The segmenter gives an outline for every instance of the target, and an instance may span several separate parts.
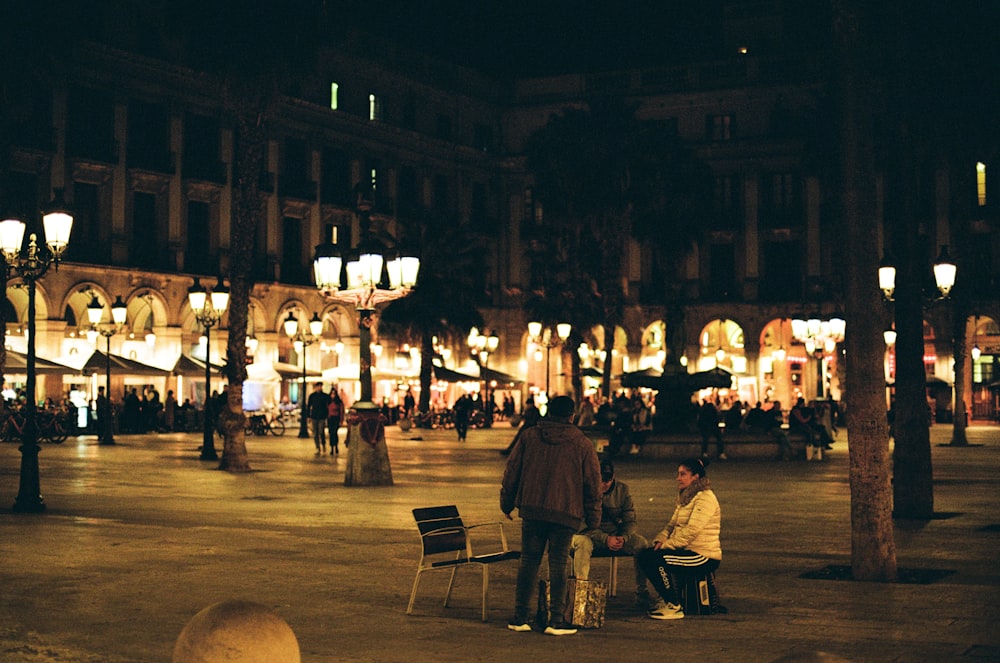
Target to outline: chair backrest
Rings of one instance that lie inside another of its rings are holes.
[[[420,533],[424,555],[431,555],[440,553],[462,551],[466,549],[466,531],[462,520],[455,505],[412,509]]]

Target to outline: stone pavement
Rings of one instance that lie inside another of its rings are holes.
[[[253,473],[231,476],[198,459],[199,435],[120,436],[116,446],[98,446],[94,437],[72,438],[62,445],[45,445],[40,457],[42,490],[48,509],[41,515],[10,514],[17,489],[20,455],[15,444],[0,444],[0,642],[0,662],[167,662],[181,628],[203,607],[233,597],[268,605],[295,630],[304,661],[638,661],[661,660],[768,662],[786,656],[823,651],[851,661],[1000,661],[1000,427],[970,428],[971,448],[946,447],[950,428],[933,428],[936,518],[928,522],[897,521],[895,539],[900,567],[951,572],[931,584],[888,584],[802,578],[803,574],[850,563],[849,489],[845,434],[824,462],[743,461],[713,462],[708,472],[722,504],[724,560],[717,577],[727,614],[665,622],[650,620],[633,607],[627,562],[623,564],[618,597],[610,599],[604,628],[561,638],[505,630],[513,601],[514,563],[492,569],[490,622],[479,621],[480,575],[470,568],[460,571],[451,607],[441,607],[448,573],[425,574],[413,616],[404,614],[419,552],[411,512],[412,507],[456,503],[468,523],[499,520],[498,485],[504,461],[498,454],[514,433],[505,423],[490,431],[472,431],[466,444],[457,444],[452,431],[388,431],[395,487],[346,488],[341,484],[346,458],[314,457],[311,441],[289,432],[284,438],[249,438]],[[672,510],[675,463],[638,457],[621,460],[618,475],[632,486],[642,533],[655,533]],[[512,545],[520,546],[517,521],[508,526]],[[596,561],[593,576],[607,572],[606,562]]]

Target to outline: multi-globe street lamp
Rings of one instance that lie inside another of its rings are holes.
[[[487,335],[480,334],[478,328],[473,327],[470,331],[467,341],[470,348],[470,352],[480,367],[480,373],[485,386],[485,398],[483,402],[485,417],[485,427],[492,427],[494,415],[493,390],[495,382],[483,376],[482,368],[488,366],[489,356],[498,348],[499,338],[493,331]]]
[[[286,334],[293,342],[296,352],[302,356],[302,380],[299,399],[300,403],[300,424],[298,438],[309,438],[308,423],[308,414],[306,410],[307,393],[306,382],[307,378],[306,363],[306,348],[321,339],[323,323],[316,312],[308,323],[308,332],[299,329],[299,323],[293,312],[291,310],[282,325]]]
[[[210,414],[213,408],[211,401],[211,361],[210,328],[220,323],[229,303],[229,290],[224,284],[222,276],[219,275],[217,285],[210,291],[200,284],[198,277],[188,291],[189,304],[196,319],[205,330],[205,394],[203,430],[203,442],[200,455],[200,460],[217,460],[218,456],[214,442],[214,422]]]
[[[103,322],[104,308],[94,293],[87,309],[88,318],[93,329],[106,339],[106,387],[104,411],[99,413],[101,431],[99,437],[99,445],[111,445],[115,444],[113,433],[113,422],[111,392],[111,363],[110,338],[124,328],[127,315],[127,306],[118,295],[116,300],[111,306],[112,322]]]
[[[317,288],[332,302],[354,306],[359,316],[359,375],[361,398],[352,407],[358,429],[370,444],[353,444],[349,446],[348,466],[345,472],[345,485],[392,485],[392,479],[384,433],[379,436],[379,408],[373,401],[371,331],[375,321],[376,305],[407,296],[416,284],[420,263],[418,257],[395,255],[386,260],[379,247],[369,236],[370,204],[363,200],[359,209],[362,232],[362,239],[356,255],[345,261],[332,243],[317,245],[314,260],[314,275]],[[347,425],[351,426],[351,414]]]
[[[43,276],[51,265],[58,265],[68,244],[74,218],[62,200],[62,189],[57,189],[55,198],[42,216],[46,247],[38,247],[36,233],[29,234],[27,245],[23,246],[26,223],[18,218],[7,218],[0,222],[0,249],[4,257],[7,277],[20,278],[28,290],[26,382],[24,413],[25,420],[22,436],[19,491],[13,507],[14,512],[40,513],[46,509],[40,489],[38,429],[36,391],[36,281]]]
[[[816,398],[824,398],[828,396],[825,363],[827,357],[835,352],[838,344],[844,342],[846,330],[846,323],[844,319],[836,316],[824,321],[819,312],[815,312],[805,319],[796,318],[791,321],[791,328],[793,337],[804,345],[807,354],[816,358],[817,362],[816,389]]]
[[[551,349],[561,346],[568,340],[572,328],[569,323],[557,323],[554,329],[550,326],[543,326],[542,322],[532,321],[528,323],[529,341],[535,344],[545,348],[545,362],[546,366],[545,381],[546,400],[551,400],[550,389],[550,353]]]

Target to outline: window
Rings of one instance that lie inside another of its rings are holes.
[[[776,173],[762,177],[761,182],[761,226],[771,228],[787,228],[799,226],[804,222],[803,208],[801,198],[801,188],[798,176],[788,173]]]
[[[706,126],[706,132],[708,140],[713,141],[727,141],[732,140],[733,123],[733,119],[731,115],[711,115],[707,117]]]
[[[338,110],[339,105],[338,98],[339,88],[339,84],[333,81],[330,85],[330,108],[333,110]]]
[[[764,243],[762,254],[761,276],[759,297],[761,301],[790,301],[801,300],[803,293],[803,274],[802,245],[796,241],[776,241]]]
[[[977,198],[979,207],[985,207],[987,202],[986,187],[986,165],[982,162],[976,162]]]
[[[475,148],[484,152],[491,152],[493,148],[493,133],[491,127],[480,124],[475,125],[474,134]]]
[[[187,239],[184,266],[185,271],[190,272],[208,274],[216,271],[210,259],[210,236],[209,232],[211,213],[210,206],[206,203],[191,200],[188,204],[187,217]]]
[[[732,176],[721,176],[715,178],[713,184],[713,210],[716,228],[725,229],[731,229],[736,227],[740,211],[739,178]]]
[[[735,248],[733,244],[714,244],[710,246],[709,265],[708,294],[712,299],[727,300],[733,299],[736,295]]]
[[[285,217],[283,220],[281,273],[280,278],[281,282],[293,284],[308,284],[308,273],[306,268],[307,262],[303,253],[303,220],[297,218]]]
[[[436,175],[433,180],[434,209],[440,212],[448,211],[449,191],[449,184],[447,176],[443,175]]]
[[[452,140],[453,131],[451,118],[442,114],[438,114],[436,117],[435,132],[435,137],[441,140],[448,141]]]
[[[383,117],[382,99],[375,94],[369,94],[369,121],[381,121]]]

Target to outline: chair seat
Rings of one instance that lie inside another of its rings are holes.
[[[430,567],[438,567],[459,565],[472,563],[479,564],[488,564],[515,559],[519,559],[521,554],[519,551],[501,551],[501,552],[479,555],[469,558],[462,557],[457,559],[443,560],[432,563]]]

